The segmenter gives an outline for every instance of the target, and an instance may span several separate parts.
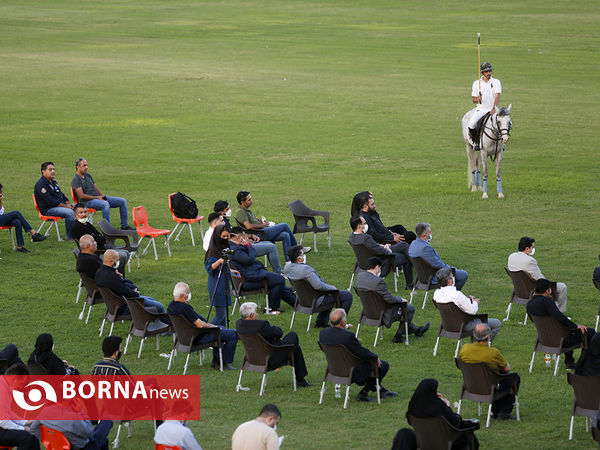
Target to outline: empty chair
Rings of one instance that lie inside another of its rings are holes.
[[[266,385],[267,376],[267,372],[277,368],[269,368],[269,361],[275,352],[288,352],[288,357],[280,367],[287,365],[292,366],[292,375],[294,392],[297,389],[296,382],[294,356],[294,344],[277,345],[277,346],[271,344],[259,334],[251,335],[243,335],[238,333],[238,336],[244,346],[245,351],[236,388],[236,393],[244,389],[241,383],[243,371],[248,370],[254,372],[263,373],[259,395],[262,396]]]
[[[148,216],[144,206],[140,206],[133,208],[132,215],[135,227],[138,234],[141,238],[139,244],[145,237],[149,237],[150,241],[142,253],[142,255],[146,254],[150,244],[152,244],[156,261],[158,258],[155,241],[155,237],[160,236],[165,236],[165,245],[167,246],[169,258],[171,256],[171,252],[170,248],[169,239],[170,230],[166,229],[155,229],[148,225]]]
[[[42,443],[46,450],[70,450],[71,448],[70,443],[66,437],[62,432],[40,425],[40,431],[41,439]]]
[[[0,226],[0,230],[9,230],[12,245],[12,249],[15,250],[17,250],[16,249],[13,226]]]
[[[458,339],[454,356],[456,359],[463,337],[463,329],[464,325],[473,320],[479,319],[482,322],[487,323],[488,319],[488,314],[468,314],[464,312],[454,303],[439,303],[434,300],[433,302],[440,313],[441,321],[437,339],[433,351],[433,355],[436,356],[439,343],[441,337],[445,337],[451,339]]]
[[[104,301],[106,307],[106,311],[100,330],[99,336],[102,336],[104,327],[107,320],[112,324],[108,335],[112,335],[115,322],[118,321],[131,320],[131,314],[126,308],[125,297],[120,297],[115,294],[108,288],[97,286]]]
[[[574,421],[576,415],[586,417],[586,433],[588,430],[588,418],[591,418],[600,408],[600,376],[581,376],[570,373],[567,373],[567,381],[572,386],[574,393],[574,398],[572,410],[572,415],[570,423],[569,440],[572,440]]]
[[[70,186],[70,190],[72,201],[73,199],[74,204],[80,203],[80,202],[75,192],[72,187],[73,186]],[[93,208],[90,208],[86,206],[90,218],[90,222],[93,223],[93,215],[97,210]]]
[[[356,260],[349,287],[348,289],[351,290],[354,280],[355,274],[361,271],[366,271],[367,261],[372,257],[377,257],[383,262],[383,266],[387,265],[393,269],[391,271],[394,275],[394,282],[395,292],[398,292],[397,285],[398,273],[399,271],[397,266],[395,266],[395,257],[393,254],[387,255],[375,255],[364,245],[354,245],[350,244],[355,254]]]
[[[100,230],[106,239],[106,245],[116,250],[125,250],[131,253],[136,253],[137,257],[137,267],[140,268],[139,244],[137,231],[133,230],[122,230],[118,229],[111,224],[106,219],[102,219],[98,224]],[[118,245],[119,241],[123,241],[123,245]],[[130,264],[131,255],[127,263]]]
[[[169,208],[171,212],[173,220],[176,222],[176,225],[169,236],[168,241],[171,241],[176,232],[179,230],[174,240],[178,241],[182,232],[187,224],[189,229],[192,242],[192,245],[195,246],[195,241],[192,228],[192,223],[198,223],[200,229],[202,240],[204,237],[202,222],[205,216],[197,216],[194,218],[182,218],[176,216],[172,206],[172,196],[177,193],[173,193],[168,195]]]
[[[361,324],[377,327],[374,343],[374,347],[376,346],[378,337],[381,331],[381,339],[383,339],[384,312],[391,306],[384,301],[380,294],[374,291],[368,291],[359,289],[355,287],[355,290],[361,301],[362,305],[362,309],[356,332],[357,339]],[[398,305],[401,309],[402,319],[405,325],[405,335],[406,339],[405,344],[409,346],[407,313],[406,310],[408,303],[403,303]]]
[[[506,317],[503,321],[508,321],[512,305],[514,303],[526,305],[534,294],[535,288],[535,281],[527,272],[521,271],[511,272],[505,266],[505,271],[511,279],[513,286],[513,290],[509,304],[506,311],[507,313]],[[551,282],[552,296],[555,302],[556,301],[557,289],[556,282]],[[526,325],[527,321],[527,313],[525,313],[523,324]]]
[[[565,326],[558,322],[558,320],[552,316],[536,316],[529,314],[530,319],[534,322],[537,330],[537,336],[529,368],[531,374],[533,366],[536,352],[556,354],[556,361],[555,365],[554,376],[557,374],[560,357],[561,354],[571,351],[583,345],[579,342],[564,348],[563,343],[566,338],[572,334]]]
[[[176,351],[180,351],[187,354],[183,375],[187,374],[186,373],[191,353],[202,351],[207,348],[211,347],[219,349],[220,366],[220,370],[223,371],[223,363],[220,330],[219,328],[198,328],[191,323],[183,316],[168,314],[175,333],[175,337],[172,350],[170,356],[167,370],[169,371]],[[206,343],[194,343],[196,337],[211,333],[214,335],[214,339]],[[200,366],[203,362],[203,351],[200,356]]]
[[[141,354],[143,345],[146,337],[156,336],[157,346],[157,351],[160,350],[160,334],[171,331],[171,327],[170,323],[161,322],[160,319],[168,320],[168,314],[164,313],[155,313],[148,311],[144,308],[143,303],[138,300],[130,299],[125,299],[130,312],[132,320],[124,351],[126,355],[128,347],[133,335],[141,338],[140,345],[137,357],[139,359]]]
[[[414,267],[416,273],[416,277],[413,289],[411,292],[410,301],[411,305],[415,290],[422,290],[426,291],[424,297],[422,308],[424,310],[429,291],[439,287],[437,283],[433,281],[435,277],[437,270],[428,264],[423,258],[419,257],[411,258],[410,259]],[[455,268],[451,268],[454,275],[455,273]]]
[[[86,306],[89,306],[88,311],[85,322],[87,324],[89,320],[90,315],[93,305],[105,302],[94,280],[86,274],[82,272],[79,272],[81,283],[85,286],[86,292],[86,297],[83,303],[83,308],[79,315],[79,320],[83,320],[84,315]]]
[[[313,247],[315,252],[317,252],[316,234],[322,232],[327,232],[328,246],[331,249],[331,242],[329,218],[330,213],[326,211],[317,211],[309,208],[300,200],[297,200],[287,205],[294,216],[295,221],[293,229],[293,234],[302,233],[300,244],[303,244],[304,233],[309,232],[313,232],[314,243]],[[317,223],[316,217],[323,217],[323,224],[317,224]]]
[[[489,427],[490,419],[492,412],[492,403],[497,400],[508,395],[514,395],[517,418],[520,422],[520,412],[518,398],[518,382],[516,373],[508,373],[502,374],[495,372],[486,362],[474,363],[467,363],[459,359],[455,358],[455,364],[461,370],[463,377],[463,383],[461,389],[457,411],[460,415],[462,400],[466,399],[478,402],[478,413],[481,414],[481,403],[485,402],[489,403],[487,418],[486,423],[486,428]],[[498,384],[504,380],[508,380],[512,383],[510,387],[500,392],[498,390]]]
[[[63,241],[60,234],[57,222],[63,219],[63,217],[55,216],[47,216],[42,214],[37,204],[37,201],[34,194],[32,194],[34,205],[39,216],[42,221],[41,225],[39,227],[36,231],[38,233],[43,229],[44,225],[48,222],[50,223],[44,234],[47,237],[53,225],[55,226],[57,234],[58,241],[61,242]]]
[[[339,307],[339,290],[333,291],[318,291],[313,288],[307,280],[295,280],[289,279],[290,285],[296,292],[296,297],[297,297],[290,325],[290,330],[293,326],[296,312],[307,314],[309,314],[309,319],[307,327],[307,333],[309,330],[313,314]],[[323,304],[318,307],[316,306],[317,300],[326,293],[330,295],[334,298],[334,304],[329,303]]]
[[[475,425],[467,428],[459,429],[450,424],[446,418],[442,416],[426,418],[420,418],[407,414],[408,423],[414,428],[416,435],[418,448],[423,449],[444,449],[451,450],[456,440],[464,436],[467,443],[467,449],[476,449],[474,433],[479,427]]]
[[[325,391],[326,382],[330,382],[336,384],[342,384],[346,385],[346,390],[343,408],[346,409],[349,397],[350,387],[352,383],[352,376],[356,367],[367,361],[357,357],[353,354],[343,345],[328,345],[318,342],[320,349],[325,353],[327,364],[320,394],[319,404],[322,404]],[[376,383],[377,401],[380,405],[380,390],[378,369],[377,356],[368,360],[371,365],[371,372],[370,376],[374,377]]]

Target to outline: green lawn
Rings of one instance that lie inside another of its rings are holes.
[[[100,188],[107,194],[127,197],[130,207],[145,204],[154,227],[172,228],[166,194],[179,190],[193,197],[206,216],[217,199],[227,199],[233,207],[240,189],[252,191],[255,212],[275,221],[294,221],[285,203],[301,198],[308,206],[332,212],[332,249],[319,235],[319,253],[309,253],[308,260],[328,282],[347,289],[354,260],[347,242],[350,201],[355,192],[372,190],[385,224],[401,223],[412,229],[419,220],[432,223],[434,246],[444,260],[470,272],[465,292],[483,298],[482,311],[503,319],[512,287],[502,267],[522,235],[536,237],[536,257],[545,275],[569,285],[568,314],[578,323],[594,326],[599,297],[590,280],[600,243],[597,130],[600,76],[598,57],[600,6],[595,2],[504,1],[493,6],[461,2],[347,1],[73,1],[3,1],[0,5],[0,175],[7,211],[19,208],[35,227],[39,225],[30,197],[42,161],[54,161],[60,186],[67,191],[77,157],[85,157]],[[244,378],[251,391],[235,393],[238,372],[220,374],[193,361],[189,373],[202,375],[202,420],[190,425],[204,449],[227,449],[235,426],[255,416],[265,402],[275,402],[284,414],[277,431],[287,437],[282,448],[388,448],[397,429],[404,426],[407,402],[422,377],[438,378],[441,392],[456,402],[462,378],[452,359],[455,344],[444,339],[437,357],[431,356],[440,316],[430,302],[421,312],[422,293],[417,294],[415,323],[432,322],[432,330],[409,346],[391,344],[391,329],[375,351],[392,366],[384,385],[400,395],[379,405],[351,403],[345,412],[329,385],[323,406],[316,403],[326,360],[316,345],[318,330],[305,331],[307,316],[297,317],[294,328],[299,334],[314,387],[292,392],[288,367],[270,375],[264,398],[258,398],[259,375],[248,373]],[[87,373],[101,356],[98,330],[103,310],[96,306],[88,325],[76,319],[82,306],[74,303],[78,279],[69,243],[57,243],[53,233],[46,242],[28,245],[31,255],[12,253],[7,231],[0,233],[0,275],[0,346],[15,341],[26,359],[39,332],[52,332],[58,354]],[[589,448],[594,444],[577,417],[574,442],[567,441],[573,393],[562,365],[555,379],[539,354],[532,375],[527,370],[535,337],[535,327],[519,325],[525,310],[518,305],[494,342],[521,377],[521,423],[497,423],[477,433],[483,448]],[[460,133],[460,117],[472,106],[469,89],[477,71],[476,32],[482,32],[482,59],[491,61],[504,89],[501,105],[512,103],[513,130],[502,165],[505,200],[497,200],[492,174],[489,201],[467,190],[466,157]],[[129,276],[145,293],[167,304],[174,284],[182,280],[191,284],[195,309],[206,314],[208,299],[202,249],[192,247],[186,233],[168,258],[162,245],[157,263],[147,254]],[[139,361],[134,350],[122,360],[135,374],[166,374],[167,359],[160,358],[149,341]],[[133,439],[122,439],[121,448],[152,449],[151,422],[133,424]],[[289,309],[270,321],[288,329],[291,316]],[[366,327],[360,331],[364,344],[370,347],[376,330]],[[466,401],[462,416],[475,417],[476,405]],[[356,297],[349,321],[357,322],[361,304]],[[184,359],[179,356],[172,373],[181,373]],[[239,345],[234,365],[239,366],[244,349]],[[115,333],[125,336],[127,326],[118,324]],[[169,339],[163,339],[161,351],[169,349]]]

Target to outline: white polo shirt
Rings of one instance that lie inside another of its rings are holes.
[[[474,81],[472,88],[472,96],[475,97],[479,96],[480,85],[481,85],[481,93],[482,95],[481,105],[478,105],[478,109],[483,107],[489,111],[493,108],[494,102],[495,94],[501,93],[501,82],[497,79],[491,77],[487,83],[482,76],[481,79],[481,84],[479,82],[479,80]]]

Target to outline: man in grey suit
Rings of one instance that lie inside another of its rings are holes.
[[[527,273],[535,280],[546,278],[540,271],[537,261],[533,256],[535,253],[535,239],[528,237],[522,237],[519,242],[518,247],[518,252],[515,252],[509,255],[507,265],[510,272],[523,271]],[[557,304],[559,311],[564,313],[566,311],[567,297],[567,288],[565,284],[561,282],[557,282]]]
[[[388,328],[392,327],[392,323],[401,320],[400,309],[400,304],[408,302],[405,299],[393,296],[387,287],[384,279],[380,277],[382,261],[377,257],[371,257],[367,262],[367,271],[359,273],[357,277],[356,286],[357,290],[374,291],[381,295],[384,301],[390,305],[386,310],[383,317],[384,325]],[[431,327],[429,322],[418,328],[412,321],[414,315],[415,309],[412,305],[408,304],[407,309],[408,332],[418,337],[422,336]],[[397,343],[401,343],[405,341],[403,336],[405,329],[402,323],[400,324],[392,342]]]
[[[363,216],[355,215],[350,220],[350,225],[353,230],[348,239],[349,244],[353,246],[362,245],[366,247],[373,255],[377,256],[394,255],[396,266],[402,266],[405,277],[406,285],[406,289],[413,289],[413,267],[408,255],[408,251],[409,245],[405,242],[401,242],[393,245],[387,244],[378,244],[371,235],[367,233],[368,229],[368,225]],[[393,269],[390,258],[386,258],[381,267],[382,276],[384,277]]]
[[[331,308],[320,312],[317,317],[315,327],[320,328],[327,327],[329,314],[334,305],[334,297],[326,291],[337,291],[335,286],[325,283],[314,268],[306,264],[306,257],[302,245],[296,245],[288,248],[288,255],[290,262],[284,267],[284,275],[291,281],[304,280],[308,282],[312,288],[319,291],[323,291],[323,295],[318,298],[316,303],[316,307],[320,307],[324,305],[331,305]],[[344,290],[339,290],[339,298],[340,306],[348,313],[353,301],[353,297],[350,291]]]

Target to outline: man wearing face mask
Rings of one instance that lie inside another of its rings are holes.
[[[137,286],[131,281],[124,278],[122,274],[117,271],[119,265],[119,255],[115,250],[109,249],[103,254],[103,265],[97,271],[95,275],[95,281],[98,286],[108,288],[116,295],[120,297],[133,298],[142,298],[145,308],[154,307],[158,313],[164,313],[165,309],[162,303],[150,297],[142,295]],[[167,319],[160,319],[164,321]]]
[[[337,288],[324,282],[315,269],[306,263],[306,256],[303,251],[302,245],[297,245],[291,247],[288,251],[288,256],[291,263],[285,266],[284,273],[287,278],[292,281],[301,280],[307,281],[313,289],[323,292],[317,300],[315,304],[315,308],[325,307],[325,305],[330,305],[329,309],[319,312],[315,324],[316,328],[328,327],[328,322],[329,314],[334,305],[335,298],[326,291],[337,291]],[[339,306],[348,313],[352,304],[353,298],[351,292],[344,290],[339,290]]]
[[[461,270],[444,263],[440,257],[430,244],[432,237],[431,227],[429,223],[418,223],[415,229],[417,237],[410,245],[409,250],[409,256],[412,258],[420,257],[434,269],[440,269],[446,267],[455,268],[455,288],[460,291],[467,281],[468,277],[468,272]],[[437,280],[434,276],[433,282],[437,284]]]
[[[238,338],[234,330],[223,327],[225,326],[210,324],[204,317],[197,313],[189,303],[192,297],[189,286],[185,282],[180,282],[175,285],[173,292],[173,301],[170,302],[167,308],[167,313],[171,315],[180,315],[184,317],[197,328],[219,328],[222,344],[223,370],[232,370],[236,369],[231,365],[234,359]],[[212,342],[214,339],[213,333],[208,333],[195,338],[194,345]],[[219,348],[213,348],[213,359],[211,364],[211,368],[220,370]]]
[[[361,215],[355,215],[350,220],[350,225],[353,230],[348,239],[350,246],[362,245],[368,249],[374,256],[383,256],[393,254],[395,257],[395,265],[402,267],[405,277],[406,285],[406,289],[412,289],[414,284],[413,281],[413,267],[408,255],[408,245],[404,242],[397,243],[392,245],[388,243],[384,245],[376,242],[370,234],[368,234],[369,226]],[[390,258],[385,258],[381,268],[381,276],[384,277],[394,268]]]
[[[545,278],[539,268],[537,261],[533,256],[535,253],[535,239],[528,237],[522,237],[519,242],[518,247],[518,251],[509,255],[507,265],[510,272],[523,271],[527,273],[535,280]],[[567,297],[567,286],[561,282],[557,282],[556,290],[557,298],[557,304],[559,311],[564,313],[566,311]]]
[[[438,303],[454,303],[464,312],[468,314],[477,314],[480,303],[480,299],[471,296],[467,297],[461,292],[456,289],[455,285],[456,281],[449,266],[436,271],[436,277],[440,286],[434,293],[433,299]],[[493,318],[488,318],[488,325],[490,329],[490,342],[492,342],[502,326],[500,320]],[[478,319],[469,322],[463,326],[463,332],[462,337],[469,337],[473,338],[473,331],[478,323],[482,322]]]
[[[281,419],[281,413],[277,406],[273,404],[266,404],[261,410],[258,417],[255,419],[244,423],[237,427],[232,437],[232,450],[278,450],[283,439],[279,437],[276,432],[277,425]]]
[[[122,342],[122,338],[118,336],[109,336],[104,339],[102,345],[102,350],[105,357],[93,367],[91,375],[131,375],[130,371],[125,366],[119,362],[122,352],[121,344]]]

